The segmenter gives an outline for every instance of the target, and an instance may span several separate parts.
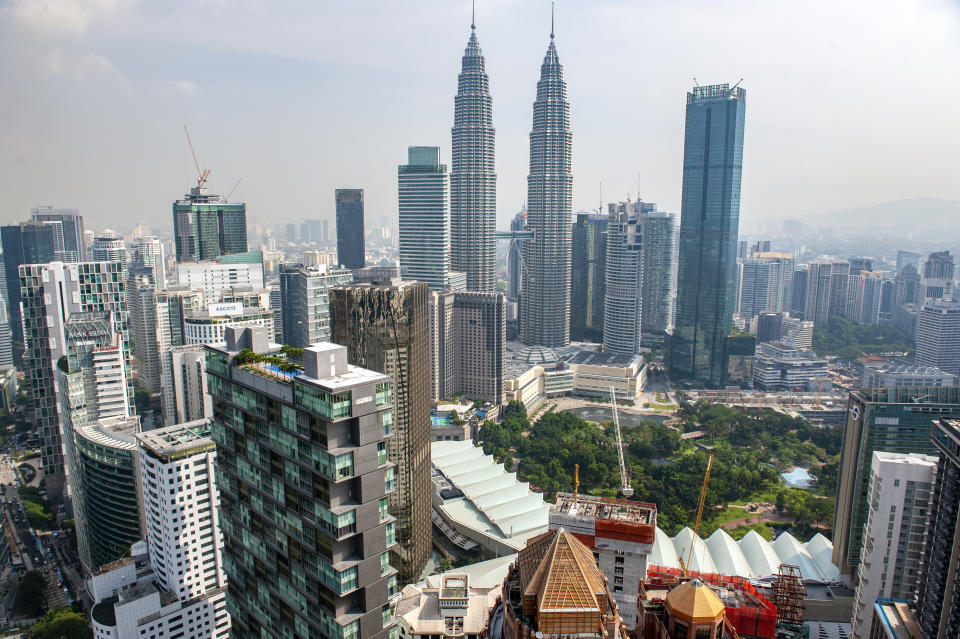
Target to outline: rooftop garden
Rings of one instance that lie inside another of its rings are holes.
[[[261,354],[248,349],[241,350],[234,358],[234,364],[265,376],[289,379],[304,370],[302,361],[304,349],[284,345],[278,353],[266,354]]]

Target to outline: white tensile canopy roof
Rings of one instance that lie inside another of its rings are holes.
[[[826,537],[819,533],[803,545],[789,533],[782,533],[772,544],[755,531],[751,531],[738,542],[733,540],[725,530],[718,529],[705,541],[686,526],[672,539],[658,527],[648,564],[680,569],[680,558],[688,562],[687,568],[692,571],[715,573],[752,579],[763,579],[778,574],[780,564],[798,565],[803,579],[821,582],[831,582],[839,579],[839,571],[831,562],[833,545]]]

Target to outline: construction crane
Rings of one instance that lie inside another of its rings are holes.
[[[693,533],[685,558],[680,556],[681,569],[684,577],[688,576],[689,572],[688,567],[692,558],[692,551],[699,533],[709,480],[714,454],[710,454],[700,495]]]
[[[198,178],[197,186],[198,190],[204,188],[211,170],[206,169],[202,170],[201,169],[186,125],[184,123],[183,127],[194,162],[196,167]]]
[[[818,378],[811,381],[817,382],[817,394],[816,407],[818,410],[821,409],[822,383],[827,382],[832,382],[831,378]]]
[[[610,389],[612,409],[617,443],[617,448],[621,477],[621,487],[620,491],[623,496],[628,498],[632,496],[634,492],[631,485],[629,472],[626,465],[623,450],[623,446],[617,408],[615,392],[615,388],[611,385]]]

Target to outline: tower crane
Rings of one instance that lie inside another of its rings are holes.
[[[623,449],[623,444],[618,416],[615,392],[615,387],[610,387],[612,409],[617,443],[618,460],[620,468],[621,480],[621,487],[620,491],[623,496],[628,498],[632,496],[634,492],[630,480],[630,475],[626,465]]]
[[[183,127],[196,168],[198,177],[197,188],[202,189],[204,188],[210,173],[208,169],[201,170],[188,130],[186,125],[184,123]]]
[[[692,558],[692,551],[699,533],[705,501],[714,454],[710,454],[700,495],[693,533],[690,544],[684,557],[679,557],[683,576],[686,577],[689,573],[688,567]]]

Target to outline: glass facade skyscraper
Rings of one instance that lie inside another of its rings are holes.
[[[523,250],[523,281],[520,299],[520,337],[525,344],[551,347],[564,346],[570,342],[569,325],[570,305],[572,189],[571,160],[572,135],[569,124],[569,104],[566,98],[566,87],[552,32],[549,45],[541,69],[533,111],[533,126],[530,136],[530,169],[528,179],[527,228],[533,232],[533,239],[525,240]]]
[[[365,268],[364,189],[335,189],[337,249],[338,264],[349,270]],[[326,233],[321,230],[322,242],[327,242]],[[312,239],[317,242],[321,241],[318,237]]]
[[[495,132],[492,122],[492,104],[484,58],[477,39],[475,25],[471,25],[471,34],[462,61],[462,69],[458,79],[458,92],[455,98],[454,125],[452,129],[452,152],[450,181],[451,229],[451,269],[465,272],[467,290],[494,292],[496,283],[496,175],[494,170],[495,150]]]
[[[670,370],[676,378],[699,382],[708,386],[722,386],[726,379],[725,342],[731,328],[735,302],[737,247],[745,113],[745,89],[722,84],[696,87],[687,96],[678,274],[677,311],[670,356]]]
[[[193,187],[183,200],[176,201],[173,205],[174,234],[177,261],[194,261],[215,259],[222,255],[247,252],[245,203],[230,203],[221,195],[207,193],[205,188]]]
[[[578,213],[573,228],[572,241],[571,288],[571,299],[578,302],[571,305],[570,318],[570,338],[574,341],[583,341],[587,339],[598,342],[603,339],[607,241],[608,225],[608,217],[598,214]]]
[[[426,282],[431,289],[440,290],[444,288],[450,268],[450,226],[447,166],[439,162],[439,147],[408,147],[408,164],[398,166],[399,230],[398,244],[400,264],[404,278]]]

